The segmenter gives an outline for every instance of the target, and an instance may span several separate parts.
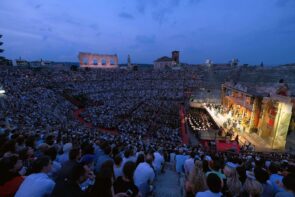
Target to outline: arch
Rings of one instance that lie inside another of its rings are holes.
[[[87,57],[83,57],[82,60],[83,65],[88,65],[88,58]]]
[[[102,66],[103,65],[106,65],[107,63],[106,59],[104,57],[101,61]]]
[[[96,54],[80,52],[78,56],[81,68],[82,67],[88,67],[105,68],[109,68],[109,67],[113,68],[118,67],[118,59],[117,55],[100,54]]]
[[[95,57],[93,60],[93,65],[98,65],[98,61]]]
[[[110,65],[115,65],[115,61],[112,57],[110,60]]]

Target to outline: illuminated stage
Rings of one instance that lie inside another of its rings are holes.
[[[288,131],[292,131],[292,127],[294,120],[292,117],[292,110],[294,101],[294,97],[286,96],[289,95],[285,92],[280,94],[276,93],[269,94],[261,93],[245,87],[233,85],[229,83],[226,83],[221,86],[221,106],[215,102],[207,102],[206,99],[192,98],[190,100],[190,108],[205,109],[213,120],[224,133],[222,135],[217,135],[218,131],[211,130],[200,132],[199,139],[204,140],[211,140],[215,139],[222,140],[224,139],[224,134],[230,132],[233,140],[238,135],[240,145],[246,144],[250,143],[255,146],[255,150],[260,151],[293,151],[290,149],[285,150]],[[292,147],[292,143],[288,142],[287,146]]]

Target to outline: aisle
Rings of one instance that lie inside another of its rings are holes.
[[[155,197],[181,197],[181,188],[179,184],[178,183],[178,175],[174,170],[170,169],[169,164],[164,174],[159,175],[159,176],[156,181],[155,186],[156,184],[155,193]]]

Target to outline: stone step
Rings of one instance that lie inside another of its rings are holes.
[[[172,165],[173,164],[168,163],[166,164],[167,168],[165,168],[166,171],[158,176],[156,181],[155,184],[155,189],[154,196],[159,197],[181,197],[181,188],[178,182],[178,174],[173,170]]]

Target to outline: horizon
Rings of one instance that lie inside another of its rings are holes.
[[[1,39],[4,51],[3,56],[14,60],[20,57],[30,61],[43,59],[58,62],[78,62],[77,56],[79,51],[84,51],[101,54],[117,54],[119,58],[119,64],[125,64],[127,60],[127,55],[130,54],[132,63],[141,62],[140,64],[151,64],[158,58],[164,56],[171,56],[171,51],[180,50],[180,61],[189,64],[203,64],[206,59],[210,59],[215,63],[227,63],[234,58],[238,58],[241,64],[258,65],[262,62],[266,65],[278,65],[294,63],[295,59],[293,52],[295,48],[295,1],[289,0],[262,0],[258,2],[254,0],[239,2],[232,0],[223,1],[203,0],[165,0],[161,1],[153,0],[146,0],[138,1],[134,0],[110,1],[104,0],[97,2],[93,0],[83,1],[66,1],[60,2],[56,0],[49,1],[27,0],[15,2],[4,0],[0,2],[1,9],[0,14],[0,32],[3,36]]]

